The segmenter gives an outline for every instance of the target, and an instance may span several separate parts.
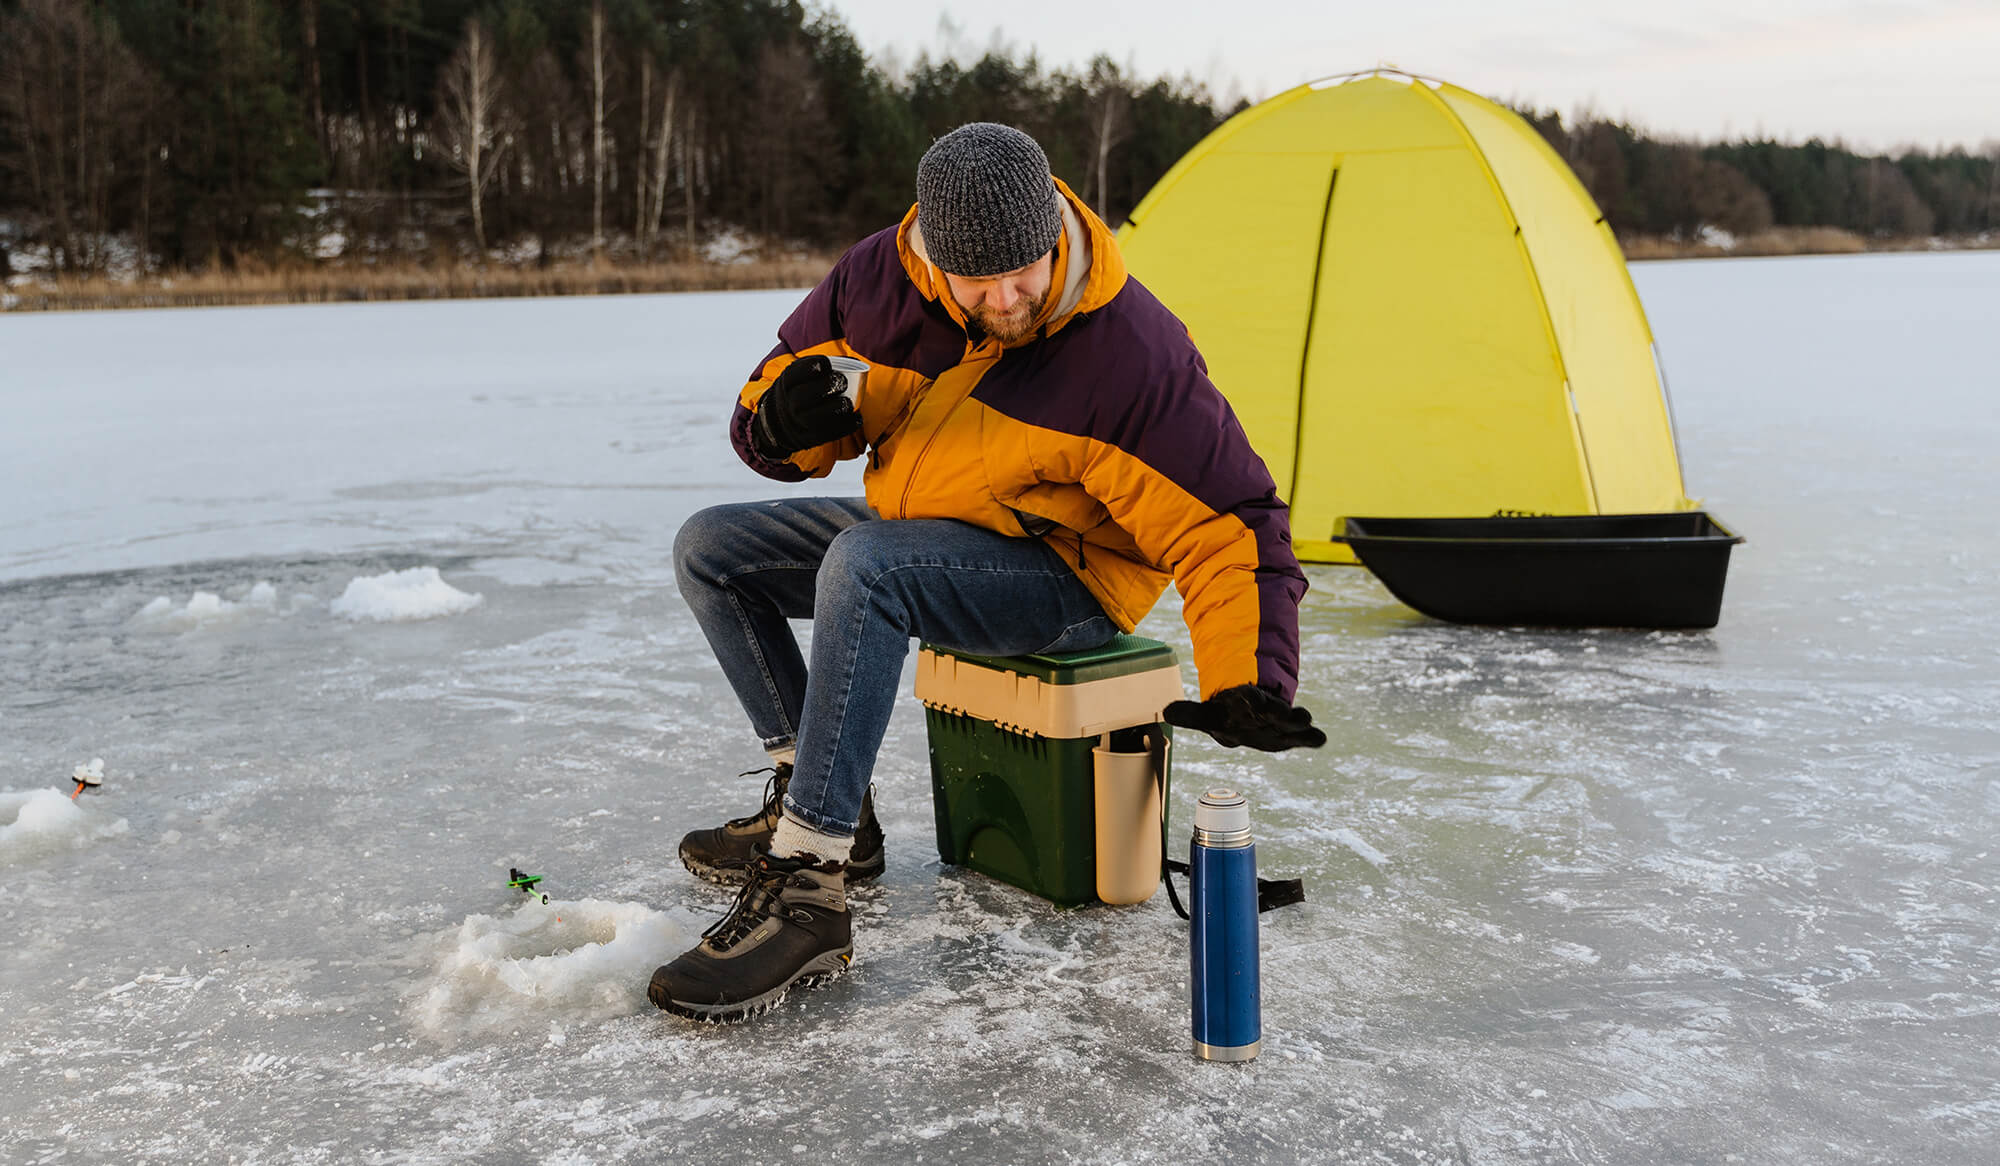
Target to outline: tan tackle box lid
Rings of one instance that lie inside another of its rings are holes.
[[[1008,657],[981,656],[926,644],[919,651],[915,693],[927,708],[988,721],[1011,732],[1060,739],[1091,737],[1113,730],[1157,722],[1164,705],[1184,698],[1176,653],[1167,644],[1123,633],[1097,649],[1073,654]]]

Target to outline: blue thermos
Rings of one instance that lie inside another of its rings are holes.
[[[1191,978],[1193,1049],[1197,1058],[1238,1063],[1256,1057],[1261,1046],[1261,1017],[1256,866],[1246,799],[1233,789],[1219,788],[1204,792],[1196,806],[1190,859]]]

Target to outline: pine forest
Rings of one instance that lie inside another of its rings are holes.
[[[1103,55],[1082,69],[1052,68],[1008,46],[901,61],[872,60],[834,8],[760,0],[0,0],[0,276],[32,270],[65,275],[224,271],[253,267],[401,264],[537,267],[578,260],[602,265],[729,258],[718,238],[752,253],[826,257],[908,209],[916,160],[933,137],[968,120],[1020,125],[1044,144],[1055,172],[1115,226],[1182,153],[1247,103],[1221,99],[1190,78],[1142,78]],[[1628,248],[1814,232],[1862,247],[1938,237],[1976,241],[2000,228],[2000,147],[1869,156],[1824,141],[1671,141],[1607,119],[1522,109],[1588,185]]]

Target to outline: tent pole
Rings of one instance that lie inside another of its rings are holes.
[[[1289,488],[1284,498],[1289,508],[1295,509],[1297,505],[1300,467],[1302,463],[1305,440],[1305,410],[1310,360],[1314,345],[1317,308],[1321,293],[1321,283],[1325,267],[1326,237],[1330,222],[1332,203],[1339,176],[1339,167],[1337,162],[1331,169],[1318,239],[1318,247],[1312,283],[1312,298],[1309,304],[1306,325],[1306,343],[1301,354],[1298,393],[1295,409],[1294,446]]]

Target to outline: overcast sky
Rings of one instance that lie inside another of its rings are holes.
[[[1334,0],[1020,0],[830,0],[872,55],[909,64],[923,51],[973,58],[997,40],[1019,52],[1034,48],[1047,68],[1078,65],[1102,51],[1143,77],[1190,74],[1222,97],[1236,92],[1255,100],[1319,77],[1390,64],[1490,95],[1572,113],[1582,105],[1661,133],[1713,139],[1764,134],[1792,141],[1817,136],[1870,150],[2000,141],[2000,0],[1819,0],[1653,0],[1446,0],[1354,3]]]

